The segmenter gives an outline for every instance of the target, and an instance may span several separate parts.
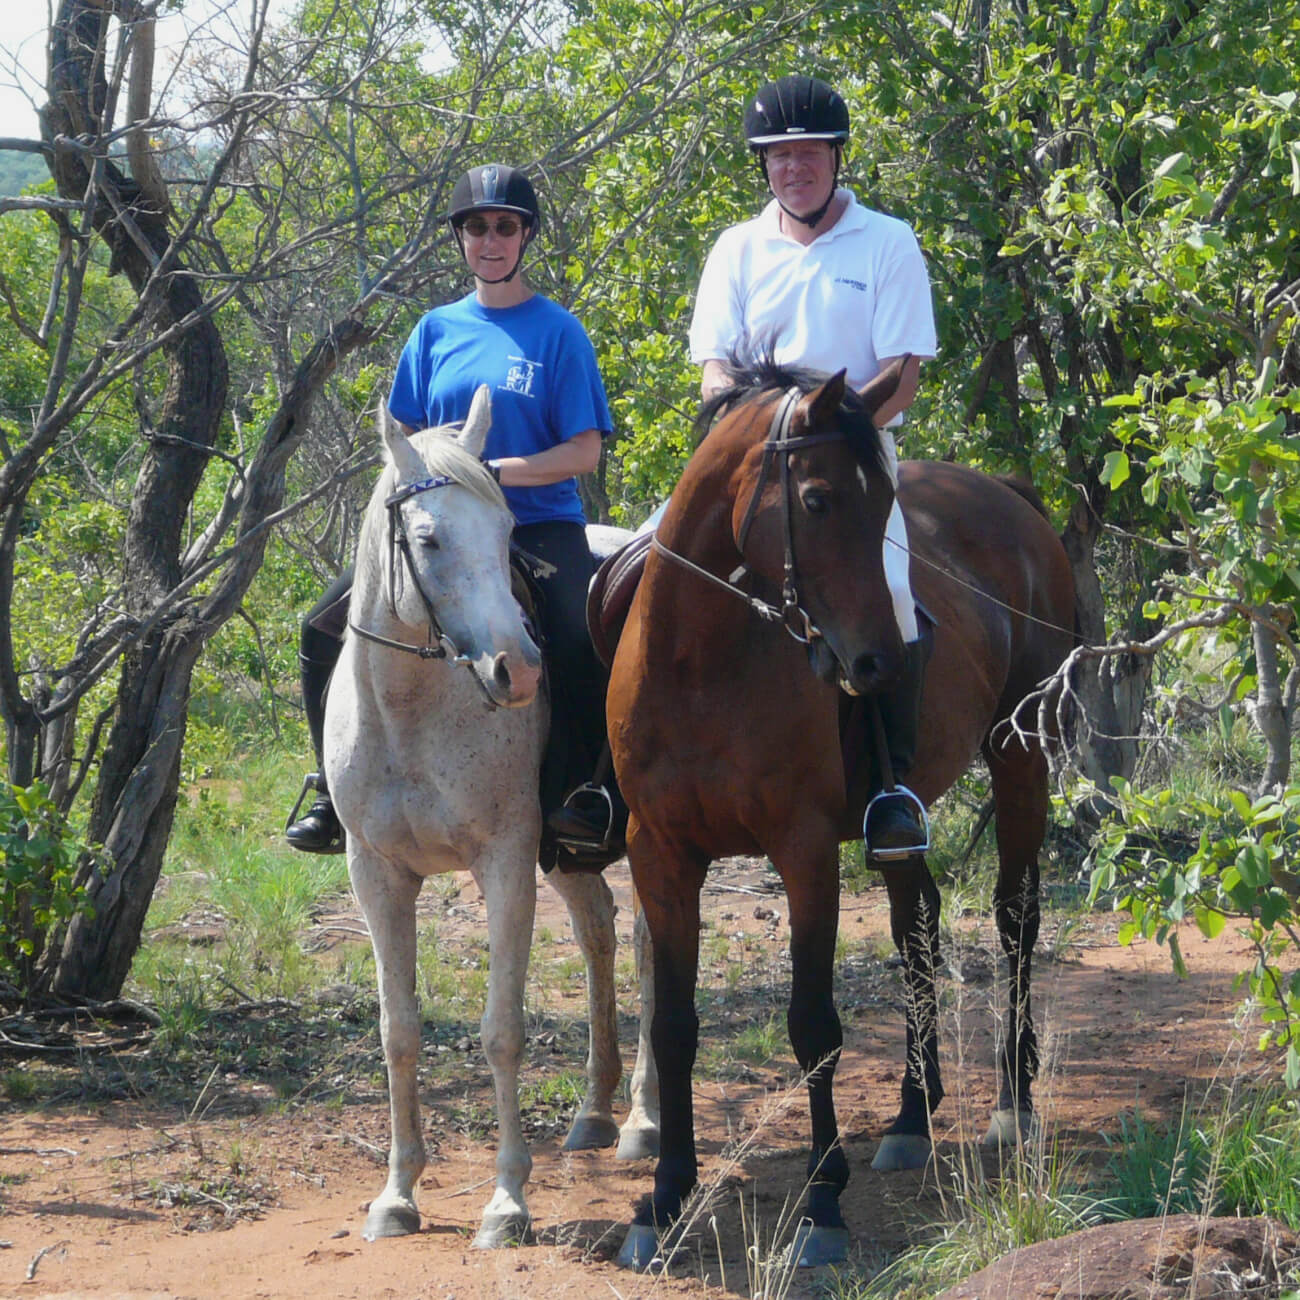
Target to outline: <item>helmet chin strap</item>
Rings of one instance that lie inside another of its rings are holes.
[[[499,284],[506,283],[513,279],[518,273],[522,264],[524,253],[531,239],[531,225],[521,243],[519,255],[514,265],[508,273],[496,279],[488,279],[474,272],[471,273],[478,279],[487,284]],[[462,256],[462,260],[466,260],[462,231],[455,225],[453,231]]]
[[[778,205],[788,217],[811,228],[816,226],[827,212],[833,201],[836,187],[833,183],[830,193],[825,202],[813,212],[807,215],[798,214],[788,207],[778,199]]]

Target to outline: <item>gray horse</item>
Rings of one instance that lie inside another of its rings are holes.
[[[532,1163],[520,1122],[517,1086],[524,1046],[523,993],[534,919],[537,851],[541,827],[537,780],[548,722],[540,655],[512,594],[508,550],[513,521],[499,487],[479,459],[491,419],[488,389],[482,387],[463,431],[429,429],[409,439],[380,413],[387,461],[368,506],[358,543],[348,636],[332,680],[324,725],[327,780],[346,833],[349,872],[375,951],[393,1133],[387,1185],[370,1207],[363,1234],[369,1239],[412,1233],[420,1227],[415,1185],[426,1163],[416,1086],[421,1023],[415,991],[416,897],[426,876],[454,870],[469,870],[486,900],[490,962],[481,1041],[494,1078],[499,1132],[496,1185],[474,1243],[483,1248],[524,1240],[531,1221],[524,1194]],[[613,983],[613,897],[601,876],[555,873],[549,878],[567,904],[587,966],[591,1034],[586,1095],[564,1146],[571,1150],[611,1145],[618,1137],[611,1101],[621,1074]],[[656,1101],[644,1094],[647,1069],[639,1065],[620,1155],[642,1155],[654,1146]]]

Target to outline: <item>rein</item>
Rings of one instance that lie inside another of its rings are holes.
[[[385,498],[384,504],[388,514],[388,556],[389,562],[388,607],[396,620],[396,594],[399,575],[397,556],[399,549],[413,585],[423,604],[428,622],[428,635],[423,646],[386,637],[360,626],[349,617],[348,628],[363,639],[390,649],[413,654],[424,660],[449,659],[453,665],[466,665],[488,704],[499,707],[476,672],[469,657],[463,654],[441,625],[432,601],[420,582],[407,536],[401,521],[400,506],[411,497],[426,491],[455,484],[456,480],[448,475],[437,475],[401,486]]]
[[[763,459],[758,479],[747,505],[736,544],[742,554],[749,531],[757,512],[759,501],[774,464],[779,464],[781,485],[784,540],[784,568],[780,608],[744,591],[735,583],[746,567],[743,563],[725,580],[689,560],[661,543],[656,533],[650,545],[657,553],[737,596],[765,621],[780,622],[790,636],[801,644],[810,645],[824,637],[799,601],[793,539],[790,472],[788,453],[801,448],[844,438],[844,434],[837,431],[791,437],[790,432],[796,408],[803,395],[798,387],[791,387],[782,396],[773,415],[768,436],[763,445]]]

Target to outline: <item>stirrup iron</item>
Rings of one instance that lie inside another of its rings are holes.
[[[284,828],[285,833],[298,820],[300,811],[309,791],[314,791],[322,794],[326,793],[326,785],[322,773],[310,772],[305,775],[299,795],[286,821]]]
[[[890,862],[928,853],[931,846],[931,834],[928,813],[922,800],[906,785],[899,783],[890,788],[881,790],[868,802],[863,821],[863,834],[866,853],[869,859],[878,862]],[[880,802],[895,797],[902,797],[914,806],[922,832],[922,842],[914,845],[873,849],[868,836],[868,828],[873,808]]]
[[[604,802],[605,828],[598,849],[602,851],[609,849],[612,843],[614,819],[613,799],[604,784],[598,785],[593,782],[586,782],[574,788],[564,800],[562,807],[573,811],[583,818],[582,802],[584,797],[591,796]],[[590,854],[595,847],[590,840],[573,838],[557,832],[556,843],[574,852]]]

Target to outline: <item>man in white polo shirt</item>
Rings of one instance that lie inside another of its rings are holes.
[[[834,372],[846,367],[848,382],[859,390],[892,363],[902,367],[898,388],[874,416],[895,466],[894,437],[887,425],[897,425],[916,395],[921,360],[935,356],[936,338],[928,274],[916,237],[906,222],[860,205],[852,191],[836,184],[851,122],[845,101],[832,87],[815,78],[791,74],[763,87],[745,110],[745,135],[773,198],[756,218],[727,229],[717,240],[701,275],[689,337],[691,360],[703,367],[701,390],[706,398],[729,384],[724,367],[730,358],[751,362],[769,350],[776,362]],[[884,558],[898,622],[906,648],[905,667],[896,687],[880,700],[894,778],[902,786],[915,756],[924,656],[909,579],[906,528],[896,503],[887,528]],[[905,791],[873,802],[867,828],[868,861],[898,860],[927,843],[923,807],[913,794]]]

